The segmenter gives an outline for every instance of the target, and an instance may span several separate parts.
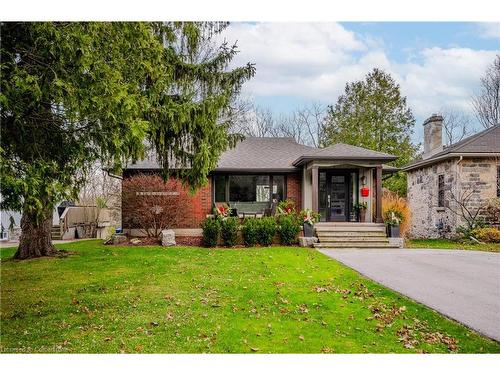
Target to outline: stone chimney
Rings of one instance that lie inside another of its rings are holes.
[[[439,152],[443,150],[442,139],[442,131],[443,117],[440,115],[434,114],[430,117],[424,121],[424,148],[423,159],[426,159]]]

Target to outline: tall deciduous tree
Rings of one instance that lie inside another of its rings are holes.
[[[200,53],[204,45],[225,28],[226,24],[212,23],[1,23],[1,68],[1,185],[2,207],[22,212],[20,244],[14,257],[21,259],[54,254],[50,236],[53,208],[61,200],[75,198],[84,181],[85,171],[97,160],[118,171],[125,162],[143,157],[145,153],[145,144],[149,144],[162,166],[165,178],[169,173],[173,163],[187,167],[177,174],[194,188],[207,182],[207,172],[214,168],[221,153],[234,144],[236,138],[227,133],[231,121],[225,114],[244,82],[256,73],[252,64],[228,70],[228,65],[236,53],[236,47],[225,44],[210,49],[211,53]]]
[[[401,95],[400,87],[389,74],[379,69],[374,69],[363,80],[346,84],[344,93],[340,95],[335,105],[329,107],[322,131],[321,139],[322,147],[337,143],[345,143],[396,155],[400,158],[394,164],[398,167],[407,163],[415,157],[417,147],[410,142],[415,120],[411,110],[408,106],[405,97]],[[386,187],[403,195],[406,195],[406,179],[404,174],[398,173],[383,183]]]
[[[496,125],[500,123],[500,55],[497,55],[494,61],[487,69],[484,75],[481,79],[480,91],[472,97],[472,104],[477,118],[484,128],[488,128]]]

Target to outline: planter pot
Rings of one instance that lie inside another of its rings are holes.
[[[365,222],[366,213],[366,209],[360,209],[359,212],[359,222]]]
[[[388,224],[387,227],[387,233],[388,237],[392,238],[396,238],[400,237],[400,228],[399,224],[395,225]]]
[[[314,233],[313,225],[306,223],[303,224],[304,237],[313,237]]]

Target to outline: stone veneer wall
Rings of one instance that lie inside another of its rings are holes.
[[[500,160],[480,158],[464,158],[461,162],[456,158],[413,171],[408,172],[408,194],[407,198],[411,212],[411,219],[409,235],[414,238],[437,238],[444,237],[449,238],[455,236],[457,227],[464,224],[460,216],[454,214],[452,210],[458,212],[459,208],[450,195],[451,188],[456,196],[470,189],[474,190],[470,203],[470,207],[478,207],[489,199],[496,197],[497,177],[497,168],[500,164]],[[444,174],[445,190],[444,198],[446,206],[453,209],[437,207],[438,199],[438,178],[439,174]]]

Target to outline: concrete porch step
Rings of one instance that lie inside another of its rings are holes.
[[[370,248],[398,248],[398,247],[388,243],[380,243],[358,242],[347,242],[341,243],[323,242],[315,243],[314,246],[316,248],[333,248],[346,249],[353,248],[351,249]]]
[[[354,227],[315,227],[315,229],[317,233],[334,232],[338,232],[361,233],[371,232],[378,233],[385,233],[386,231],[385,226],[381,226],[383,227],[358,227],[360,228]]]
[[[346,242],[360,242],[381,243],[387,243],[390,241],[384,236],[380,236],[374,237],[376,236],[369,237],[355,236],[345,237],[341,237],[321,236],[323,237],[318,237],[320,242],[324,242],[329,243],[329,242],[336,243],[341,242],[339,243]]]
[[[381,231],[375,232],[328,232],[324,231],[326,232],[316,232],[317,236],[320,237],[363,237],[367,238],[369,237],[376,238],[380,238],[380,237],[384,238],[386,237],[386,233]]]
[[[331,222],[324,223],[326,222],[321,222],[314,224],[315,228],[347,228],[351,229],[362,228],[381,228],[386,226],[382,223],[359,223],[341,222],[337,223]]]

